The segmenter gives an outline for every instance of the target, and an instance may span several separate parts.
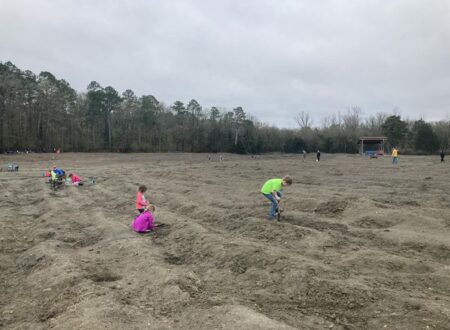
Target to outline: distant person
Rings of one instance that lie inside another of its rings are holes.
[[[319,162],[320,160],[321,154],[320,150],[317,150],[316,157],[316,162]]]
[[[65,179],[66,174],[64,170],[60,169],[55,166],[54,165],[51,171],[51,177],[53,181],[55,181],[59,179]]]
[[[64,182],[66,175],[64,170],[60,169],[55,166],[54,165],[50,173],[51,174],[50,183],[52,187],[56,189],[56,187],[64,183]]]
[[[391,157],[392,155],[392,164],[394,165],[398,164],[398,150],[394,147],[393,146]]]
[[[14,163],[8,163],[8,171],[12,172],[16,172],[19,171],[19,165]]]
[[[261,187],[261,192],[265,197],[271,201],[271,206],[269,210],[269,215],[268,213],[269,220],[274,220],[276,216],[278,205],[282,196],[282,190],[284,186],[290,186],[292,183],[292,179],[289,175],[285,175],[282,179],[278,178],[271,179],[265,182],[262,188]]]
[[[153,213],[155,212],[155,207],[152,205],[147,205],[143,211],[137,216],[136,216],[131,225],[131,228],[136,232],[141,233],[145,233],[149,232],[153,230],[155,226],[154,223],[154,217]]]
[[[50,180],[48,181],[53,182],[57,181],[58,177],[56,170],[55,172],[56,168],[57,167],[53,167],[50,171]]]
[[[441,150],[440,156],[441,158],[441,162],[444,162],[445,155],[444,150]]]
[[[211,161],[211,154],[208,154],[208,161]]]
[[[78,176],[78,175],[74,173],[70,173],[69,176],[70,182],[72,185],[81,186],[83,185],[83,181],[82,183],[80,176]]]
[[[145,185],[141,185],[140,187],[139,185],[138,191],[136,197],[136,209],[137,209],[139,213],[142,213],[146,210],[145,209],[149,204],[149,203],[145,197],[144,193],[147,191],[147,187]]]
[[[223,162],[223,159],[222,155],[219,155],[219,161],[222,162]]]
[[[302,158],[304,162],[306,160],[306,156],[307,154],[306,150],[303,149],[302,152]]]

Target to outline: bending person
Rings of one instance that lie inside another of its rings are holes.
[[[271,205],[268,216],[269,220],[273,220],[275,219],[279,201],[280,201],[282,194],[281,190],[282,190],[284,186],[290,186],[292,183],[292,179],[289,175],[285,175],[282,179],[278,178],[271,179],[265,182],[262,188],[261,187],[261,192],[265,197],[271,201]]]
[[[154,223],[154,217],[153,212],[155,212],[155,207],[152,205],[148,205],[143,212],[138,215],[134,220],[131,225],[131,228],[136,232],[140,233],[144,233],[149,232],[153,230],[155,226]]]

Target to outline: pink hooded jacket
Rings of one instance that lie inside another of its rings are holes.
[[[139,191],[137,194],[136,199],[136,209],[142,209],[146,207],[149,203],[145,198],[145,197],[143,193]]]
[[[153,229],[154,227],[154,217],[152,213],[148,210],[146,210],[135,218],[131,225],[132,229],[137,232],[146,232]]]
[[[74,184],[81,181],[80,177],[76,174],[72,174],[71,180]]]

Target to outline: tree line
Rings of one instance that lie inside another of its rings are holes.
[[[262,123],[246,113],[242,107],[238,106],[231,110],[217,107],[203,108],[194,98],[186,103],[177,100],[171,105],[166,105],[151,94],[138,96],[130,89],[120,93],[111,86],[104,87],[93,80],[82,93],[75,91],[66,80],[56,78],[51,72],[42,72],[37,75],[28,70],[21,70],[10,62],[0,63],[0,153],[12,150],[29,150],[44,152],[59,148],[64,151],[161,152],[173,151],[192,152],[219,152],[248,153],[316,151],[354,153],[358,151],[357,141],[360,136],[386,135],[390,143],[408,152],[432,153],[441,148],[447,148],[450,140],[450,121],[432,122],[402,120],[401,116],[379,113],[364,119],[360,107],[351,107],[344,113],[327,117],[318,125],[313,125],[308,112],[300,111],[294,119],[298,125],[298,129],[282,129]]]

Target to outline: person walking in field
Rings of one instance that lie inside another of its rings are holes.
[[[145,209],[149,204],[149,203],[145,197],[144,193],[147,191],[147,187],[145,185],[141,185],[140,187],[139,185],[138,191],[136,197],[136,209],[137,209],[139,213],[142,213],[146,210]]]
[[[444,162],[445,154],[443,149],[442,149],[440,154],[441,160],[441,162]]]
[[[398,163],[398,150],[394,147],[393,146],[391,157],[392,155],[392,164],[395,165]]]
[[[303,163],[306,159],[306,154],[307,154],[306,150],[303,149],[302,152],[302,157]]]
[[[319,149],[318,148],[316,155],[316,162],[319,162],[320,161],[321,153]]]
[[[269,220],[274,220],[276,216],[278,205],[282,196],[282,190],[284,186],[290,186],[292,183],[292,179],[288,174],[282,178],[277,178],[271,179],[265,182],[261,189],[261,193],[268,199],[271,201],[271,206],[269,210]]]

